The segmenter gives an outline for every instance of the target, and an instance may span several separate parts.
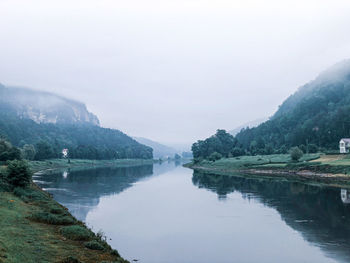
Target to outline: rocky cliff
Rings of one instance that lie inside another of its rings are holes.
[[[5,111],[14,113],[21,118],[27,118],[39,123],[69,124],[80,123],[95,125],[99,126],[99,121],[97,117],[86,109],[85,104],[47,92],[39,91],[25,88],[15,87],[7,87],[0,84],[0,101],[1,111]]]

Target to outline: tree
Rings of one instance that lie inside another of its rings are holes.
[[[176,160],[180,160],[181,158],[181,156],[180,155],[176,153],[174,156],[175,161]]]
[[[310,144],[308,145],[309,151],[309,153],[317,153],[318,152],[318,148],[316,144]]]
[[[293,161],[297,161],[303,156],[303,152],[297,147],[293,147],[291,150],[290,154]]]
[[[45,141],[41,141],[36,144],[36,150],[35,159],[37,160],[41,160],[48,159],[53,157],[53,152],[51,147],[49,143]]]
[[[7,178],[8,183],[14,187],[26,187],[31,182],[32,174],[26,161],[22,160],[14,160],[8,162],[7,171],[7,175],[6,180]]]
[[[241,156],[245,154],[244,150],[242,148],[236,147],[232,150],[232,151],[231,153],[233,157]]]
[[[33,145],[29,144],[25,144],[22,149],[22,155],[24,159],[29,160],[33,160],[35,156],[36,153],[35,148]]]
[[[193,157],[196,158],[202,157],[203,158],[208,159],[211,154],[215,152],[220,154],[223,157],[229,157],[229,155],[237,143],[237,142],[233,136],[225,131],[226,130],[219,130],[221,129],[217,130],[216,134],[210,137],[205,140],[204,141],[200,140],[193,144],[192,147]]]
[[[212,161],[216,162],[214,161],[218,160],[222,158],[222,155],[221,154],[217,152],[213,152],[212,155],[211,153],[208,159],[211,161]]]
[[[20,150],[16,147],[12,146],[11,143],[8,142],[2,139],[0,141],[0,161],[14,160],[17,159],[17,160],[21,159],[21,154]]]

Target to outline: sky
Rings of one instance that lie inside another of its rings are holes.
[[[203,139],[215,133],[217,128],[230,130],[250,121],[271,116],[282,102],[302,85],[313,79],[321,72],[339,61],[350,57],[350,1],[294,0],[263,0],[226,1],[222,0],[130,0],[126,1],[114,0],[58,0],[0,0],[0,84],[23,86],[55,93],[84,102],[90,111],[96,114],[104,127],[117,128],[132,136],[144,137],[173,146],[187,146],[199,139]]]

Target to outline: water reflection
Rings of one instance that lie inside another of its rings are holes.
[[[108,195],[117,194],[132,186],[136,182],[152,175],[158,174],[174,168],[174,162],[167,165],[146,165],[129,167],[115,168],[110,167],[94,169],[75,171],[66,170],[59,172],[47,173],[35,178],[35,182],[45,190],[53,194],[54,198],[59,202],[63,204],[69,209],[72,214],[80,220],[85,221],[88,212],[98,205],[101,197]]]
[[[341,189],[341,199],[344,204],[349,204],[350,202],[350,191],[347,189]]]
[[[282,180],[249,178],[237,176],[223,176],[203,174],[198,172],[194,172],[192,179],[193,184],[200,188],[204,188],[214,192],[218,195],[218,200],[225,200],[228,194],[235,192],[240,193],[243,198],[257,200],[267,206],[275,209],[280,213],[281,217],[288,225],[302,234],[305,240],[319,247],[329,256],[343,262],[350,262],[350,206],[345,204],[350,203],[350,195],[349,190],[345,189],[333,188],[310,185],[297,182],[291,182]]]

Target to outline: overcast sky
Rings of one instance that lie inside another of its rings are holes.
[[[230,130],[252,120],[272,115],[285,98],[300,86],[316,77],[318,73],[337,62],[350,57],[350,1],[294,0],[246,0],[242,1],[228,0],[132,0],[36,1],[0,0],[0,82],[7,85],[20,85],[53,92],[85,102],[89,110],[97,114],[103,126],[117,128],[130,135],[144,137],[168,144],[188,144],[211,135],[219,128]]]

